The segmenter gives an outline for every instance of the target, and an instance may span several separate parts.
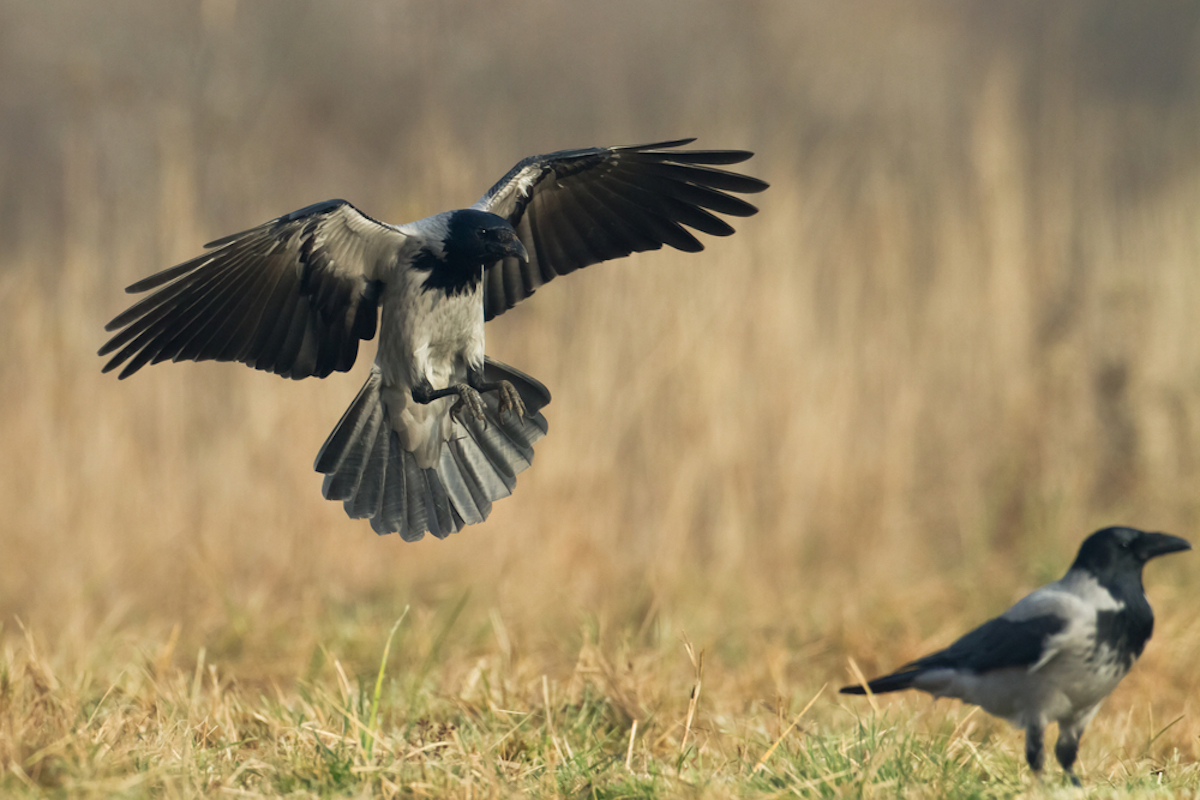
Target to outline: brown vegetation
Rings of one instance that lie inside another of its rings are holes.
[[[1200,23],[1194,3],[724,2],[487,5],[467,2],[255,3],[215,0],[150,11],[137,2],[82,4],[0,2],[0,241],[0,431],[6,455],[0,476],[0,614],[9,648],[24,649],[18,617],[66,674],[132,641],[190,672],[199,650],[247,685],[296,682],[322,647],[370,672],[390,625],[408,603],[419,631],[468,593],[462,638],[447,651],[439,690],[458,693],[475,657],[518,660],[535,700],[545,675],[566,685],[586,641],[615,677],[606,685],[633,718],[663,694],[684,705],[693,677],[679,635],[708,650],[703,699],[731,719],[778,694],[798,709],[853,656],[866,671],[891,667],[950,638],[1062,570],[1087,532],[1118,522],[1200,539],[1200,351],[1194,331],[1200,302]],[[360,384],[372,347],[351,375],[294,383],[231,364],[158,365],[125,382],[99,373],[103,323],[126,304],[123,285],[196,253],[204,242],[316,201],[341,195],[378,218],[400,222],[470,202],[528,153],[694,135],[702,146],[756,150],[747,170],[773,183],[755,216],[701,254],[650,253],[559,280],[488,328],[490,352],[542,379],[555,395],[535,464],[487,522],[441,542],[378,538],[323,499],[311,459]],[[1194,556],[1151,566],[1148,590],[1162,621],[1144,659],[1088,734],[1122,755],[1181,714],[1147,753],[1197,755],[1200,632],[1186,587]],[[680,659],[645,687],[631,678],[648,652]],[[838,717],[828,694],[810,712],[829,723]]]

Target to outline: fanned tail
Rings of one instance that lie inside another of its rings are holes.
[[[404,449],[381,398],[382,376],[376,367],[321,449],[314,468],[325,475],[323,493],[326,499],[343,501],[346,512],[353,518],[368,518],[375,532],[382,534],[398,532],[405,541],[419,541],[427,531],[440,538],[488,518],[492,502],[513,493],[517,475],[532,464],[534,443],[545,435],[548,425],[540,410],[551,400],[548,391],[536,380],[489,358],[485,366],[488,380],[510,379],[526,406],[526,415],[518,419],[514,413],[499,414],[499,402],[492,391],[483,395],[485,421],[479,421],[467,414],[453,422],[451,437],[442,445],[437,466],[422,469],[412,453]]]

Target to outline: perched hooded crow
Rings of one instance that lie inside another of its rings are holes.
[[[1178,537],[1123,527],[1110,527],[1092,534],[1081,547],[1076,559],[1064,577],[1029,594],[999,617],[989,621],[957,640],[949,647],[909,663],[899,671],[861,685],[842,687],[845,694],[882,693],[914,688],[938,697],[951,697],[975,704],[1025,730],[1027,762],[1034,771],[1041,771],[1044,761],[1043,734],[1050,721],[1060,725],[1054,754],[1074,785],[1080,784],[1073,770],[1081,735],[1099,707],[1140,656],[1153,630],[1153,615],[1142,586],[1142,570],[1148,559],[1192,548],[1188,541]]]
[[[643,145],[562,151],[524,159],[470,208],[444,212],[412,223],[393,225],[374,220],[342,199],[318,203],[206,245],[208,252],[129,286],[131,294],[156,290],[107,323],[112,336],[98,354],[113,354],[103,371],[120,368],[123,379],[147,364],[165,361],[234,361],[294,379],[351,369],[360,343],[381,331],[376,361],[365,384],[318,454],[314,468],[325,475],[323,496],[342,501],[351,518],[369,518],[375,531],[418,541],[428,531],[440,538],[487,517],[493,501],[510,494],[548,426],[539,410],[550,402],[549,390],[533,378],[485,356],[484,324],[556,277],[599,262],[666,246],[693,253],[704,247],[687,228],[723,237],[735,230],[716,214],[747,218],[758,210],[733,194],[763,191],[766,182],[718,167],[747,161],[750,151],[675,150],[693,139]]]

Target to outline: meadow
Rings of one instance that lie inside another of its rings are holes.
[[[212,0],[150,10],[135,1],[0,3],[0,442],[0,794],[10,797],[957,797],[1076,796],[1052,765],[1040,784],[1026,769],[1020,733],[965,706],[921,697],[847,698],[836,688],[936,649],[1065,570],[1086,534],[1120,523],[1200,539],[1200,346],[1200,10],[1183,2],[685,2],[596,4],[354,1],[346,4]],[[232,364],[160,364],[124,381],[100,373],[104,323],[127,305],[124,285],[198,253],[203,243],[325,198],[344,197],[377,218],[398,222],[470,203],[524,155],[564,148],[685,137],[704,147],[755,150],[745,170],[773,184],[730,239],[706,238],[704,253],[652,252],[567,276],[488,326],[488,352],[540,378],[554,394],[534,464],[486,522],[439,542],[380,537],[322,497],[312,458],[365,377],[373,345],[349,374],[295,383]],[[1145,581],[1159,621],[1145,654],[1084,735],[1078,768],[1089,797],[1200,795],[1200,620],[1194,612],[1195,554],[1153,562]]]

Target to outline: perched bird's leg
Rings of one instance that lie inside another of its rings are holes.
[[[499,412],[502,418],[506,413],[513,412],[519,420],[526,415],[526,409],[520,395],[510,381],[504,379],[493,382],[484,381],[483,371],[470,370],[468,374],[468,381],[472,387],[479,392],[497,391],[499,395]]]
[[[485,421],[483,402],[478,391],[474,388],[465,383],[454,384],[444,389],[434,391],[427,382],[412,388],[413,399],[418,403],[427,404],[442,397],[457,396],[457,400],[449,411],[454,419],[460,419],[464,410],[481,422]]]
[[[1153,630],[1154,617],[1142,584],[1142,570],[1149,559],[1192,549],[1188,540],[1166,534],[1115,526],[1098,530],[1084,541],[1073,564],[1061,579],[1031,592],[1006,612],[971,631],[946,648],[911,662],[897,672],[874,679],[863,686],[844,686],[841,693],[887,692],[915,688],[936,696],[955,697],[981,706],[993,714],[1025,723],[1025,756],[1032,771],[1040,776],[1045,761],[1044,732],[1049,721],[1059,725],[1055,754],[1066,775],[1076,787],[1082,784],[1073,770],[1082,733],[1110,692],[1138,658]],[[1016,669],[1021,670],[1019,680],[1012,679]],[[962,678],[962,686],[947,690]]]
[[[1076,759],[1082,730],[1072,726],[1065,727],[1060,723],[1059,735],[1055,747],[1055,754],[1066,775],[1076,787],[1082,786],[1081,782],[1073,770],[1073,765]]]
[[[1025,754],[1030,768],[1040,777],[1044,764],[1044,727],[1035,723],[1026,728]]]

